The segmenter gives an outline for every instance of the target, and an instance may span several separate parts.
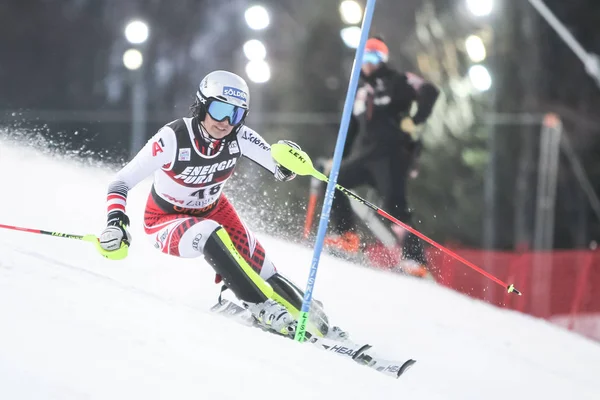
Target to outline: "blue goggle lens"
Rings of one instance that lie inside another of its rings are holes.
[[[226,103],[218,101],[212,101],[209,105],[207,110],[209,115],[215,120],[220,122],[225,120],[227,117],[229,120],[229,124],[233,126],[237,125],[243,120],[245,115],[246,109]]]
[[[382,60],[381,56],[376,52],[368,51],[370,52],[365,52],[363,55],[362,64],[370,63],[375,65],[379,64]]]

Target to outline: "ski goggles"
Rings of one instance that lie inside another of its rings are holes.
[[[380,64],[378,63],[382,62],[383,58],[380,52],[376,51],[367,51],[363,54],[362,63],[363,65],[369,63],[375,65]]]
[[[227,103],[222,102],[217,100],[212,100],[207,107],[207,111],[211,118],[219,122],[229,119],[229,125],[235,126],[241,123],[244,119],[247,113],[247,109]]]

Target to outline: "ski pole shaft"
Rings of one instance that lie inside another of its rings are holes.
[[[0,228],[5,229],[38,234],[71,239],[80,240],[94,244],[97,251],[106,258],[114,260],[119,260],[125,258],[128,253],[128,244],[122,243],[119,249],[112,251],[107,251],[100,246],[99,239],[94,234],[82,235],[68,234],[70,233],[55,232],[37,229],[27,228],[8,225],[0,224]]]
[[[0,228],[13,230],[26,232],[38,234],[47,235],[57,237],[61,237],[71,239],[82,240],[86,240],[85,236],[81,235],[67,234],[69,233],[54,232],[36,229],[27,228],[0,224]]]
[[[477,266],[454,252],[431,239],[405,223],[402,222],[385,211],[376,206],[347,189],[337,184],[336,188],[347,196],[355,200],[360,202],[373,210],[383,217],[398,225],[447,254],[500,285],[506,288],[510,294],[510,292],[514,292],[519,295],[522,294],[516,289],[515,289],[513,284],[508,284]]]
[[[510,293],[521,295],[521,292],[516,289],[513,284],[508,284],[489,273],[445,247],[392,216],[388,213],[349,190],[337,184],[336,189],[352,199],[360,202],[373,210],[383,217],[398,225],[452,257],[479,273],[505,288]],[[303,151],[292,148],[285,144],[274,144],[271,148],[272,156],[277,162],[299,175],[305,175],[312,176],[324,182],[330,181],[325,175],[315,169],[309,156]]]

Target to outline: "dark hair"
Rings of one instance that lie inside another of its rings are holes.
[[[191,112],[191,117],[196,118],[198,118],[201,112],[201,105],[202,105],[195,95],[194,98],[194,102],[193,104],[189,106],[190,114]]]

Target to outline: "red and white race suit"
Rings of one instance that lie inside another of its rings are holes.
[[[145,231],[155,247],[164,253],[187,258],[202,255],[205,242],[212,232],[221,226],[226,230],[239,252],[254,270],[266,279],[276,272],[274,265],[267,257],[264,249],[240,218],[222,191],[227,181],[232,175],[239,158],[243,155],[275,174],[278,168],[270,154],[270,145],[252,129],[242,126],[235,136],[222,140],[210,139],[193,118],[183,118],[171,122],[158,131],[129,163],[118,172],[109,186],[107,204],[108,212],[119,210],[125,212],[127,192],[149,175],[154,173],[153,185],[146,204],[144,220]]]

